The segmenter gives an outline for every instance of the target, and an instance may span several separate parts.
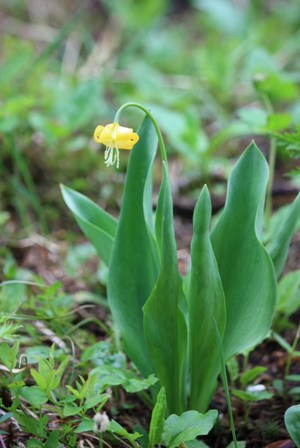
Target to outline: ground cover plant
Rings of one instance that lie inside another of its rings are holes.
[[[299,197],[281,213],[281,224],[268,234],[265,248],[263,244],[262,222],[268,175],[267,162],[254,143],[246,149],[235,166],[229,179],[228,194],[223,213],[210,233],[211,206],[207,186],[202,189],[194,213],[194,233],[191,245],[191,266],[184,279],[179,274],[173,224],[172,203],[165,148],[158,125],[146,108],[135,103],[128,103],[120,109],[113,125],[95,129],[95,139],[109,145],[105,155],[108,165],[118,161],[117,151],[134,146],[129,162],[120,217],[118,221],[86,197],[66,187],[61,187],[64,197],[78,223],[109,268],[108,281],[108,300],[116,325],[105,331],[117,341],[119,331],[127,354],[139,371],[128,369],[125,356],[110,345],[95,344],[83,351],[80,366],[89,372],[76,378],[77,364],[71,335],[71,351],[64,341],[73,331],[70,297],[58,295],[58,285],[48,288],[39,281],[7,281],[2,284],[1,297],[3,314],[1,329],[2,340],[12,341],[21,329],[15,318],[21,319],[22,323],[33,321],[33,309],[38,321],[27,324],[21,340],[24,345],[28,334],[35,338],[34,326],[46,333],[54,343],[51,348],[39,345],[25,350],[18,363],[20,340],[12,345],[4,341],[0,346],[1,369],[4,374],[3,390],[11,391],[2,400],[2,424],[12,419],[19,428],[32,435],[26,446],[76,446],[79,435],[92,433],[91,442],[98,439],[100,443],[128,443],[132,446],[205,446],[197,437],[208,433],[216,423],[217,410],[208,410],[216,385],[217,376],[221,372],[230,410],[230,399],[224,364],[239,352],[246,352],[262,340],[270,329],[276,305],[276,278],[282,273],[292,235],[299,225]],[[153,406],[148,435],[138,427],[133,433],[109,418],[102,408],[113,398],[110,389],[120,385],[129,393],[148,393],[141,397]],[[232,389],[232,395],[246,402],[249,415],[251,403],[272,398],[272,394],[261,387],[250,386],[264,371],[265,367],[255,367],[241,376],[240,381],[246,390]],[[141,108],[147,116],[137,133],[118,125],[119,113],[130,106]],[[162,160],[162,180],[154,222],[152,210],[152,169],[158,141],[160,145]],[[285,419],[288,430],[295,441],[298,413],[297,405],[287,412]],[[290,354],[288,366],[296,352],[299,334],[290,349],[285,341],[281,341]],[[66,422],[60,427],[48,420],[52,414]],[[40,289],[42,294],[28,297],[28,286]],[[231,364],[227,367],[233,379],[234,369]],[[15,315],[22,305],[25,315]],[[234,444],[238,445],[234,429],[232,422]],[[44,324],[49,320],[55,333]],[[70,371],[66,373],[67,365],[75,362]],[[96,367],[90,367],[87,361],[92,361]],[[69,379],[63,385],[63,376]],[[139,143],[130,144],[132,138]],[[286,367],[286,380],[290,372]],[[9,439],[9,433],[2,434]]]
[[[34,8],[34,1],[17,0],[12,3],[3,1],[5,21],[2,28],[0,93],[3,106],[1,110],[1,174],[2,208],[9,209],[10,204],[16,209],[23,228],[38,226],[46,234],[50,223],[58,223],[60,206],[52,187],[61,181],[92,196],[114,200],[113,182],[108,189],[106,180],[110,174],[98,170],[98,158],[90,139],[99,109],[107,122],[119,105],[131,98],[149,105],[158,120],[172,152],[177,155],[182,172],[189,173],[191,185],[203,177],[207,183],[211,176],[227,177],[230,166],[226,153],[231,155],[240,149],[240,138],[254,134],[262,136],[281,134],[299,124],[299,105],[297,79],[299,46],[296,15],[292,11],[297,7],[292,1],[286,8],[285,1],[266,6],[254,1],[239,5],[232,15],[232,6],[229,1],[196,2],[183,8],[175,2],[150,2],[143,12],[143,29],[138,32],[136,18],[141,16],[138,6],[131,2],[94,2],[85,9],[78,10],[67,2],[58,15],[59,6]],[[298,145],[296,137],[293,142],[280,141],[286,149],[285,154],[291,154]],[[139,118],[134,114],[131,123],[136,129]],[[32,17],[32,33],[27,24]],[[75,164],[76,156],[82,160],[81,164]],[[35,25],[43,25],[44,34]],[[216,186],[216,194],[220,192],[221,184]],[[283,31],[278,37],[278,27]]]
[[[225,362],[240,352],[248,350],[263,339],[270,329],[276,302],[276,277],[281,275],[287,255],[287,250],[292,236],[299,224],[300,195],[286,210],[281,226],[268,242],[268,251],[263,247],[262,218],[268,175],[267,162],[253,142],[237,162],[229,181],[227,198],[222,215],[210,234],[211,205],[208,191],[205,186],[200,194],[194,213],[194,233],[191,245],[191,268],[183,280],[179,274],[173,225],[172,203],[165,148],[157,123],[145,108],[135,103],[129,103],[119,109],[114,125],[97,126],[94,139],[108,145],[105,156],[108,165],[119,162],[119,149],[128,149],[127,142],[138,141],[131,129],[120,127],[118,123],[120,112],[131,105],[146,112],[146,118],[139,132],[140,138],[130,158],[119,223],[85,197],[66,187],[62,187],[64,198],[82,229],[109,266],[108,301],[128,355],[144,376],[155,372],[166,393],[166,408],[168,413],[181,415],[185,410],[207,412],[222,364],[218,358],[223,350]],[[154,222],[152,215],[151,170],[158,138],[163,162],[163,176]],[[222,339],[221,348],[217,344],[218,335]]]
[[[277,1],[267,5],[254,1],[142,1],[90,1],[81,6],[67,0],[14,0],[10,2],[1,2],[0,53],[0,267],[0,445],[33,447],[102,446],[153,447],[157,446],[228,447],[236,438],[238,446],[263,447],[276,443],[276,447],[299,445],[299,286],[300,282],[299,233],[293,239],[288,256],[290,238],[299,226],[299,162],[299,25],[297,1]],[[116,120],[121,126],[110,123],[118,106],[132,99],[145,105],[140,108],[126,107]],[[72,214],[92,245],[78,230]],[[157,134],[162,157],[157,153]],[[60,182],[65,201],[59,193]]]

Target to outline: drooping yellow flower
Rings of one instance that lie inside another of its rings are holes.
[[[138,134],[134,133],[133,129],[121,126],[117,123],[113,123],[105,126],[99,125],[96,128],[94,134],[94,139],[97,143],[101,143],[106,145],[105,156],[104,154],[106,166],[110,166],[116,163],[118,169],[119,165],[119,149],[130,150],[132,149],[134,145],[139,139]]]

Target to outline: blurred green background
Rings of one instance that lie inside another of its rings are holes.
[[[277,139],[283,161],[287,154],[297,156],[299,151],[300,103],[299,97],[300,65],[300,0],[276,0],[265,2],[254,0],[204,0],[177,1],[163,0],[93,0],[78,2],[67,0],[1,0],[0,27],[0,145],[0,223],[2,227],[11,221],[26,234],[34,230],[46,234],[63,226],[67,213],[60,197],[59,186],[61,182],[90,196],[104,206],[115,207],[119,204],[128,154],[121,153],[121,170],[107,169],[103,162],[103,149],[94,143],[92,136],[96,125],[111,122],[118,107],[128,101],[137,101],[150,108],[161,126],[176,177],[192,186],[193,180],[210,182],[217,192],[216,179],[226,179],[233,160],[254,137],[267,156],[270,137]],[[123,115],[123,124],[136,129],[143,116],[134,110]]]

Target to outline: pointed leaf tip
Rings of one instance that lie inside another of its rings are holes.
[[[196,233],[203,233],[209,230],[210,221],[211,217],[211,201],[209,191],[205,184],[201,191],[197,202],[195,208],[193,218],[193,225]]]
[[[212,244],[219,268],[226,299],[227,319],[224,341],[224,350],[226,359],[235,354],[256,344],[264,338],[270,327],[274,310],[276,294],[276,284],[273,265],[257,234],[257,222],[261,212],[268,178],[268,166],[265,158],[254,142],[248,146],[236,164],[229,179],[225,208],[219,220],[212,233]]]
[[[117,225],[116,219],[99,206],[82,194],[72,189],[61,184],[60,187],[63,198],[67,206],[73,215],[79,226],[85,235],[91,242],[93,244],[102,260],[109,266],[109,263],[115,236]]]
[[[252,153],[252,156],[258,159],[263,159],[266,165],[268,166],[268,164],[266,158],[262,152],[259,148],[254,140],[252,140],[241,156],[240,160],[241,160],[248,155],[249,157],[249,153]]]

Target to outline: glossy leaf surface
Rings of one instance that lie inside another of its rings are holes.
[[[167,407],[165,388],[161,388],[157,396],[157,400],[152,412],[150,425],[149,436],[149,444],[148,448],[153,448],[161,442],[162,434],[164,429],[166,409]]]
[[[169,448],[173,448],[177,447],[182,443],[193,440],[200,435],[206,435],[211,430],[215,423],[218,414],[216,410],[211,410],[204,414],[201,414],[196,411],[188,411],[179,416],[174,414],[170,415],[166,421],[163,436],[163,443]]]
[[[276,298],[276,282],[274,268],[270,258],[258,237],[258,224],[263,208],[263,203],[268,176],[268,168],[265,158],[253,142],[242,155],[234,168],[229,180],[227,196],[225,207],[221,217],[212,233],[212,244],[218,265],[226,299],[227,321],[223,342],[226,359],[239,352],[253,346],[264,338],[270,327],[273,315]]]
[[[95,247],[100,257],[108,267],[110,258],[117,226],[117,220],[88,198],[82,194],[74,190],[63,185],[61,185],[61,189],[64,200],[66,204],[72,213],[79,226],[85,235]]]
[[[276,272],[278,278],[281,274],[288,255],[289,246],[292,238],[297,229],[300,227],[300,195],[299,193],[294,201],[287,209],[284,217],[282,221],[273,238],[267,247],[269,253],[273,261]]]
[[[179,299],[181,292],[181,280],[178,269],[176,244],[173,225],[173,214],[171,193],[167,169],[164,164],[163,179],[159,197],[156,215],[156,236],[158,244],[160,257],[160,270],[158,279],[152,292],[144,307],[144,327],[147,344],[156,372],[161,384],[166,391],[169,412],[182,412],[183,406],[182,386],[183,364],[186,346],[186,335],[184,319],[179,308]]]
[[[217,346],[214,318],[220,331],[223,336],[226,320],[225,298],[217,264],[211,244],[209,230],[211,215],[211,204],[208,190],[205,185],[200,195],[194,213],[194,229],[191,247],[191,261],[192,265],[190,273],[188,296],[190,340],[190,355],[191,389],[190,407],[201,412],[207,409],[216,384],[216,380],[219,370],[218,348]]]
[[[285,425],[286,425],[288,431],[296,445],[297,448],[300,448],[300,405],[294,405],[287,409],[284,416]]]
[[[154,128],[149,118],[145,118],[138,132],[140,139],[132,150],[128,166],[122,203],[122,207],[111,260],[108,281],[108,299],[112,312],[114,320],[121,332],[127,354],[144,376],[154,371],[144,337],[143,320],[143,314],[142,309],[152,290],[156,281],[158,273],[158,258],[154,238],[151,232],[151,221],[152,199],[149,176],[156,151],[157,139]]]
[[[104,365],[94,368],[90,373],[94,380],[96,385],[96,389],[101,391],[109,387],[120,385],[129,393],[134,393],[139,392],[150,387],[156,383],[157,379],[152,374],[147,378],[141,378],[136,375],[130,370],[122,369],[111,366]]]

